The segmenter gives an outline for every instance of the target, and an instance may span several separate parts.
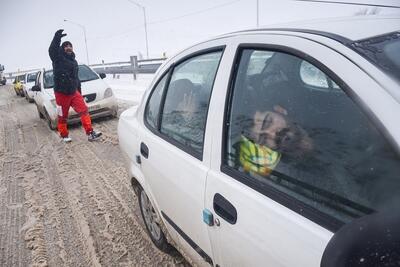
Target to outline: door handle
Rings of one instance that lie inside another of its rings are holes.
[[[142,142],[141,141],[140,149],[141,155],[147,159],[149,155],[149,150],[147,146],[147,145]]]
[[[235,207],[226,199],[221,195],[217,192],[214,196],[213,201],[213,206],[214,210],[218,215],[229,223],[231,224],[235,224],[237,220],[237,211]]]

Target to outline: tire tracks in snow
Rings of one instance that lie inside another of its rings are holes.
[[[55,132],[49,130],[44,120],[39,119],[35,106],[14,95],[12,87],[0,90],[0,97],[8,99],[0,104],[0,266],[188,266],[180,255],[171,256],[160,252],[152,243],[144,229],[136,197],[131,187],[123,158],[118,147],[117,127],[118,119],[99,120],[94,122],[94,128],[103,131],[102,141],[89,143],[81,127],[70,127],[70,134],[73,139],[72,144],[63,144]]]

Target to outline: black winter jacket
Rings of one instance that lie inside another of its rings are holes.
[[[81,86],[80,81],[78,75],[78,65],[75,59],[75,54],[73,53],[70,55],[66,54],[63,49],[60,45],[62,37],[55,35],[53,39],[49,48],[49,54],[52,61],[54,80],[54,91],[69,95],[74,94],[76,90],[81,91]]]

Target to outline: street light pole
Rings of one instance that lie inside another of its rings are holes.
[[[257,12],[256,16],[257,20],[257,28],[259,28],[259,0],[256,0],[256,4],[257,8],[256,12]]]
[[[78,26],[82,28],[84,34],[84,38],[85,42],[86,50],[87,63],[88,65],[90,64],[89,61],[88,48],[87,44],[86,29],[84,26],[78,23],[70,21],[71,20],[64,19],[65,22],[69,22]]]
[[[127,0],[131,3],[137,6],[142,9],[144,18],[144,23],[145,35],[146,49],[146,53],[147,59],[149,58],[148,43],[147,27],[147,23],[145,7],[131,0]]]

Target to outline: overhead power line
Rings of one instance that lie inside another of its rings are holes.
[[[195,15],[203,13],[216,9],[230,5],[231,5],[242,0],[234,0],[236,1],[231,1],[223,4],[217,5],[204,9],[196,11],[182,15],[165,19],[161,20],[155,21],[150,22],[149,24],[157,24],[166,22],[179,19],[186,17]]]
[[[217,5],[207,8],[199,10],[185,14],[179,16],[163,19],[161,20],[151,21],[146,24],[151,25],[163,23],[191,16],[203,13],[220,8],[242,1],[243,0],[235,0],[233,1],[232,1]],[[123,32],[122,33],[112,34],[100,37],[90,38],[91,39],[111,39],[117,37],[126,35],[131,32],[134,31],[139,28],[144,27],[144,24],[142,24],[134,27],[130,28]]]
[[[352,5],[356,5],[374,7],[393,8],[400,8],[400,4],[399,6],[391,5],[386,5],[374,4],[355,2],[347,2],[339,1],[325,0],[327,1],[321,0],[293,0],[291,1],[308,2],[314,2],[332,4],[337,4]]]

